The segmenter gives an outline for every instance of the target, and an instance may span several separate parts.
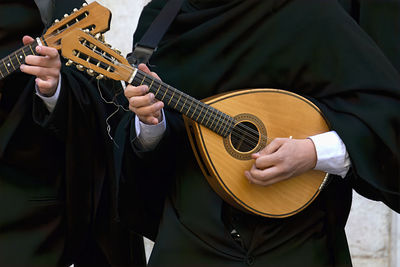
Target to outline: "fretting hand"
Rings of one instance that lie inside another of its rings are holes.
[[[36,76],[36,83],[38,90],[42,95],[46,96],[50,96],[54,95],[58,85],[61,66],[60,56],[59,55],[57,49],[51,47],[41,46],[37,46],[35,51],[39,54],[38,56],[32,55],[28,55],[25,59],[25,64],[22,64],[20,68],[22,72]],[[35,40],[29,36],[24,36],[23,40],[24,46],[31,43]]]
[[[162,119],[162,115],[161,110],[164,106],[164,103],[155,99],[154,93],[149,93],[149,89],[147,85],[143,85],[137,86],[128,85],[125,91],[125,95],[129,102],[129,109],[136,114],[141,121],[146,124],[158,124]],[[157,79],[160,79],[156,73],[150,71],[148,67],[144,64],[139,64],[138,69],[146,73],[151,75]]]

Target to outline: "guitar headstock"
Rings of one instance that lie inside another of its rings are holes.
[[[79,9],[75,8],[70,15],[66,14],[64,16],[61,20],[56,20],[53,25],[49,28],[43,36],[44,40],[47,45],[55,48],[60,50],[61,46],[61,40],[66,34],[75,29],[88,29],[91,34],[103,33],[109,30],[110,26],[111,16],[110,10],[96,2],[92,2],[91,4],[83,4],[82,8]]]
[[[77,29],[66,34],[62,41],[61,50],[62,56],[68,59],[67,66],[71,65],[75,63],[78,70],[82,71],[86,68],[89,75],[97,75],[98,80],[99,79],[106,77],[116,80],[120,80],[129,81],[133,70],[128,61],[121,55],[119,51],[111,48],[111,46],[101,41],[98,33],[96,37],[88,33],[88,30],[84,31]]]

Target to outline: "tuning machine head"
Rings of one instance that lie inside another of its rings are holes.
[[[73,62],[72,60],[68,60],[65,64],[66,66],[70,66],[74,63]]]
[[[91,76],[94,76],[96,74],[94,70],[90,69],[87,69],[87,73]]]
[[[77,66],[76,64],[76,68],[80,71],[83,71],[84,70],[84,66],[79,64]]]

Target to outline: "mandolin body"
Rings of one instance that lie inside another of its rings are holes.
[[[236,124],[241,124],[251,131],[256,133],[257,141],[248,146],[242,147],[240,137],[235,137],[231,134],[225,138],[205,127],[184,116],[185,124],[193,150],[204,175],[211,186],[226,202],[242,210],[270,218],[281,218],[290,216],[299,212],[309,205],[318,195],[327,179],[327,174],[316,170],[312,170],[300,175],[266,187],[249,183],[244,174],[245,170],[250,170],[254,162],[250,155],[262,149],[276,137],[291,137],[295,139],[302,139],[310,136],[329,131],[327,123],[319,109],[310,101],[296,94],[287,91],[275,89],[247,89],[228,93],[209,98],[203,102],[234,118]]]

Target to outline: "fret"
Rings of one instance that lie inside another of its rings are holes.
[[[182,96],[182,93],[180,93],[179,98],[174,107],[175,110]]]
[[[152,86],[154,82],[154,79],[152,79],[152,81],[150,85],[147,87],[149,87],[149,91],[150,91]]]
[[[207,124],[208,126],[208,121],[209,121],[211,116],[209,116],[208,115],[208,120],[207,121],[204,125],[208,127]],[[210,108],[207,110],[211,110],[211,114],[212,116],[212,110]]]
[[[17,54],[15,52],[14,55],[16,58],[20,66],[21,65],[22,65],[18,58]]]
[[[162,84],[160,82],[160,84],[155,94],[156,97],[160,89]]]
[[[192,98],[192,101],[189,107],[188,107],[186,115],[188,116],[188,114],[194,101]]]
[[[229,127],[227,129],[226,136],[228,136],[233,128],[235,123],[235,120],[234,119],[230,117],[230,121],[229,119],[230,122]]]
[[[199,113],[199,114],[195,120],[198,121],[199,118],[204,108],[204,105],[200,105],[202,106],[202,108]]]
[[[141,85],[142,85],[146,77],[146,75],[143,75],[143,78],[140,84]]]
[[[216,132],[219,133],[219,131],[221,128],[224,122],[224,118],[223,120],[222,115],[223,113],[219,111],[216,112],[220,115],[221,120],[220,121],[219,119],[217,124],[219,124],[219,126],[217,130],[216,128]]]
[[[186,103],[187,99],[187,97],[185,97],[185,101],[184,104],[183,104],[181,109],[180,110],[181,113]]]
[[[221,132],[221,136],[226,136],[226,134],[228,130],[229,129],[228,124],[230,120],[229,121],[229,116],[227,116],[225,113],[225,117],[228,117],[228,120],[226,122]]]
[[[167,105],[170,105],[170,103],[173,98],[175,94],[175,90],[174,89],[172,96],[170,98],[170,100],[169,100]]]
[[[161,100],[162,102],[168,90],[169,86],[169,84],[165,91],[163,97],[162,96]]]
[[[210,130],[216,118],[216,116],[211,116],[213,117],[213,119],[210,126],[209,125]],[[214,129],[215,131],[215,126]],[[212,114],[213,115],[213,111]]]
[[[198,106],[199,106],[199,102],[197,102],[197,104],[195,108],[193,113],[192,114],[191,118],[193,118],[193,116],[194,116]]]
[[[207,107],[204,115],[202,118],[202,121],[200,123],[204,125],[203,123],[204,119],[207,114],[208,110],[208,109]]]
[[[31,46],[32,45],[28,45],[28,46],[30,49],[32,53],[33,56],[35,54]]]
[[[15,70],[15,68],[14,64],[13,64],[10,56],[8,56],[10,62],[14,70]]]
[[[4,65],[6,70],[9,75],[10,73],[3,59],[3,65]]]
[[[3,79],[5,76],[1,70],[0,68],[0,73]]]

